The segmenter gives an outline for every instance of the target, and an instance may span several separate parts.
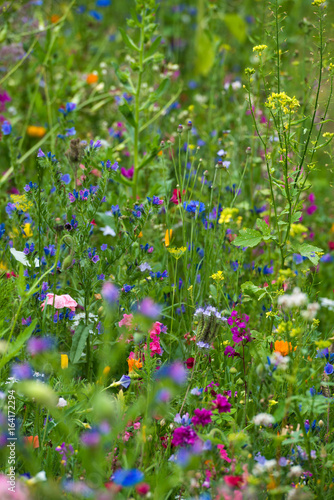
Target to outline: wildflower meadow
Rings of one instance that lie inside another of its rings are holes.
[[[333,0],[67,0],[4,0],[0,7],[0,500],[116,499],[191,500],[334,499],[334,250],[333,144],[334,10]]]

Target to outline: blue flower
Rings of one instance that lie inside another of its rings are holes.
[[[89,15],[95,19],[95,20],[100,21],[103,19],[103,15],[97,11],[93,10],[90,10],[89,13]]]
[[[126,487],[131,487],[142,481],[144,477],[144,475],[140,470],[136,469],[118,469],[114,474],[111,479],[113,480],[113,482],[121,486]]]
[[[188,201],[190,202],[185,202],[183,203],[183,207],[187,212],[194,213],[198,210],[198,213],[201,213],[205,211],[205,207],[204,203],[197,201]]]
[[[61,178],[61,179],[66,185],[70,183],[71,182],[71,178],[69,174],[64,174]]]
[[[75,127],[71,127],[71,128],[66,129],[66,136],[72,136],[76,135],[76,132]]]
[[[129,387],[131,382],[131,378],[129,376],[125,375],[123,375],[119,381],[119,384],[123,386],[123,387],[127,389]]]
[[[2,126],[2,131],[5,136],[10,134],[12,130],[12,126],[11,125],[8,121],[4,121],[3,125]]]
[[[325,366],[324,370],[327,375],[331,375],[333,373],[334,369],[333,365],[332,365],[329,363],[328,362]]]
[[[96,3],[96,7],[107,7],[111,5],[111,0],[97,0]]]

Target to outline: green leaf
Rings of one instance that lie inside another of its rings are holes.
[[[269,236],[270,234],[270,229],[269,225],[265,224],[267,223],[261,219],[258,218],[256,222],[259,228],[263,235]]]
[[[35,328],[37,323],[37,318],[31,324],[20,333],[16,340],[10,343],[8,351],[0,360],[0,369],[2,369],[13,357],[17,356],[20,351],[32,334]]]
[[[300,245],[294,245],[293,247],[296,251],[298,253],[305,257],[307,257],[313,264],[317,265],[319,261],[320,257],[315,253],[318,252],[323,252],[323,249],[320,248],[306,243],[304,243]]]
[[[246,23],[240,15],[236,14],[226,14],[224,17],[224,21],[231,34],[241,43],[245,42],[247,35],[247,27]]]
[[[245,282],[241,285],[241,290],[250,294],[255,294],[259,292],[259,291],[263,291],[263,289],[253,284],[253,282],[249,281]]]
[[[196,49],[195,68],[195,73],[203,76],[207,76],[211,69],[214,63],[215,54],[214,45],[208,35],[203,31],[199,31],[196,36],[195,49]]]
[[[299,222],[300,216],[301,218],[302,213],[303,212],[299,211],[294,214],[293,215],[291,219],[291,223]]]
[[[86,341],[89,334],[89,331],[90,327],[88,326],[83,325],[79,325],[75,332],[75,333],[72,339],[72,344],[70,352],[70,361],[74,364],[78,362],[79,361],[86,344]]]
[[[260,232],[256,230],[247,228],[241,230],[239,236],[231,243],[236,246],[249,247],[253,247],[257,245],[261,242],[262,238],[262,236]]]
[[[135,127],[136,123],[135,124],[135,119],[133,114],[132,111],[127,103],[124,103],[118,107],[119,110],[127,121],[132,127]]]
[[[130,38],[123,28],[119,28],[122,38],[125,44],[130,48],[138,52],[140,51],[140,50],[133,40]]]
[[[145,62],[149,59],[150,59],[153,54],[155,53],[159,46],[161,42],[162,38],[161,36],[158,36],[151,45],[145,53],[146,57],[144,61]]]

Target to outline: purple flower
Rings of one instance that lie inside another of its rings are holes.
[[[31,354],[29,355],[34,356],[37,354],[42,353],[46,351],[51,349],[53,345],[53,341],[50,338],[46,337],[31,337],[28,342],[27,345],[27,351]]]
[[[117,287],[113,284],[109,282],[106,282],[103,286],[102,291],[102,295],[103,297],[110,305],[118,301],[119,295],[119,291]]]
[[[156,400],[163,403],[167,403],[170,401],[171,395],[170,391],[167,389],[162,389],[156,393]]]
[[[211,417],[212,413],[211,410],[208,410],[204,408],[202,409],[195,409],[194,412],[195,415],[192,418],[192,422],[195,426],[199,425],[203,426],[207,425],[212,422]]]
[[[187,372],[183,365],[184,364],[179,361],[177,361],[169,365],[166,365],[159,369],[156,373],[156,377],[158,378],[162,378],[166,377],[172,379],[176,384],[181,385],[185,383],[187,379]]]
[[[105,251],[108,247],[108,245],[106,244],[102,244],[100,248],[101,248],[102,251]]]
[[[180,427],[175,429],[173,433],[172,445],[175,446],[182,446],[193,445],[198,439],[198,437],[196,433],[192,427],[188,426],[186,427],[182,426]]]
[[[100,259],[98,255],[96,255],[92,258],[92,262],[97,263]]]
[[[161,313],[161,309],[162,309],[160,305],[154,303],[154,302],[151,298],[147,297],[147,298],[143,299],[139,307],[139,312],[145,316],[146,316],[153,319],[159,317]]]
[[[132,179],[134,174],[134,167],[132,166],[131,168],[127,170],[123,167],[121,169],[121,175],[129,179]]]
[[[40,157],[45,157],[45,155],[43,151],[42,151],[40,147],[37,154],[37,157],[42,158]]]
[[[97,447],[100,441],[100,436],[99,432],[95,429],[93,429],[83,433],[81,436],[81,440],[82,444],[86,447],[92,448]]]
[[[20,364],[14,364],[11,368],[11,376],[18,380],[22,380],[31,378],[33,374],[32,369],[28,363],[24,363]]]
[[[234,357],[239,356],[240,356],[239,353],[237,353],[233,347],[229,346],[228,345],[225,349],[224,354],[226,356],[234,358]]]

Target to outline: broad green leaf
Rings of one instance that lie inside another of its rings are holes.
[[[270,228],[268,224],[266,224],[266,222],[261,219],[258,218],[256,222],[257,224],[257,225],[262,233],[263,234],[267,236],[271,235],[270,234]]]
[[[224,17],[224,21],[231,34],[241,43],[245,42],[247,35],[247,27],[246,23],[242,17],[240,15],[236,14],[226,14]]]
[[[262,236],[260,232],[256,230],[252,229],[247,229],[247,228],[241,230],[239,236],[231,243],[236,246],[249,247],[253,247],[257,245],[261,242],[262,238]]]
[[[244,293],[245,292],[252,294],[255,294],[260,291],[263,291],[263,289],[253,284],[253,282],[249,281],[245,282],[241,285],[241,289]]]
[[[309,259],[313,264],[317,265],[319,261],[320,257],[316,252],[321,253],[324,251],[320,248],[306,243],[304,243],[300,245],[294,245],[293,247],[296,252]]]
[[[299,211],[294,214],[293,215],[291,219],[291,223],[299,222],[300,216],[301,218],[302,213],[303,212]]]
[[[79,361],[86,344],[86,341],[89,334],[89,331],[90,327],[88,326],[83,325],[79,325],[75,332],[75,333],[72,339],[72,344],[70,352],[70,361],[74,364],[78,362]]]
[[[35,328],[37,323],[37,318],[32,323],[19,334],[15,341],[11,342],[9,346],[8,352],[0,359],[0,369],[2,369],[13,357],[17,356],[20,351],[32,334]]]
[[[160,36],[158,36],[152,43],[151,45],[145,53],[146,57],[144,61],[145,62],[155,53],[161,43],[162,37]]]

